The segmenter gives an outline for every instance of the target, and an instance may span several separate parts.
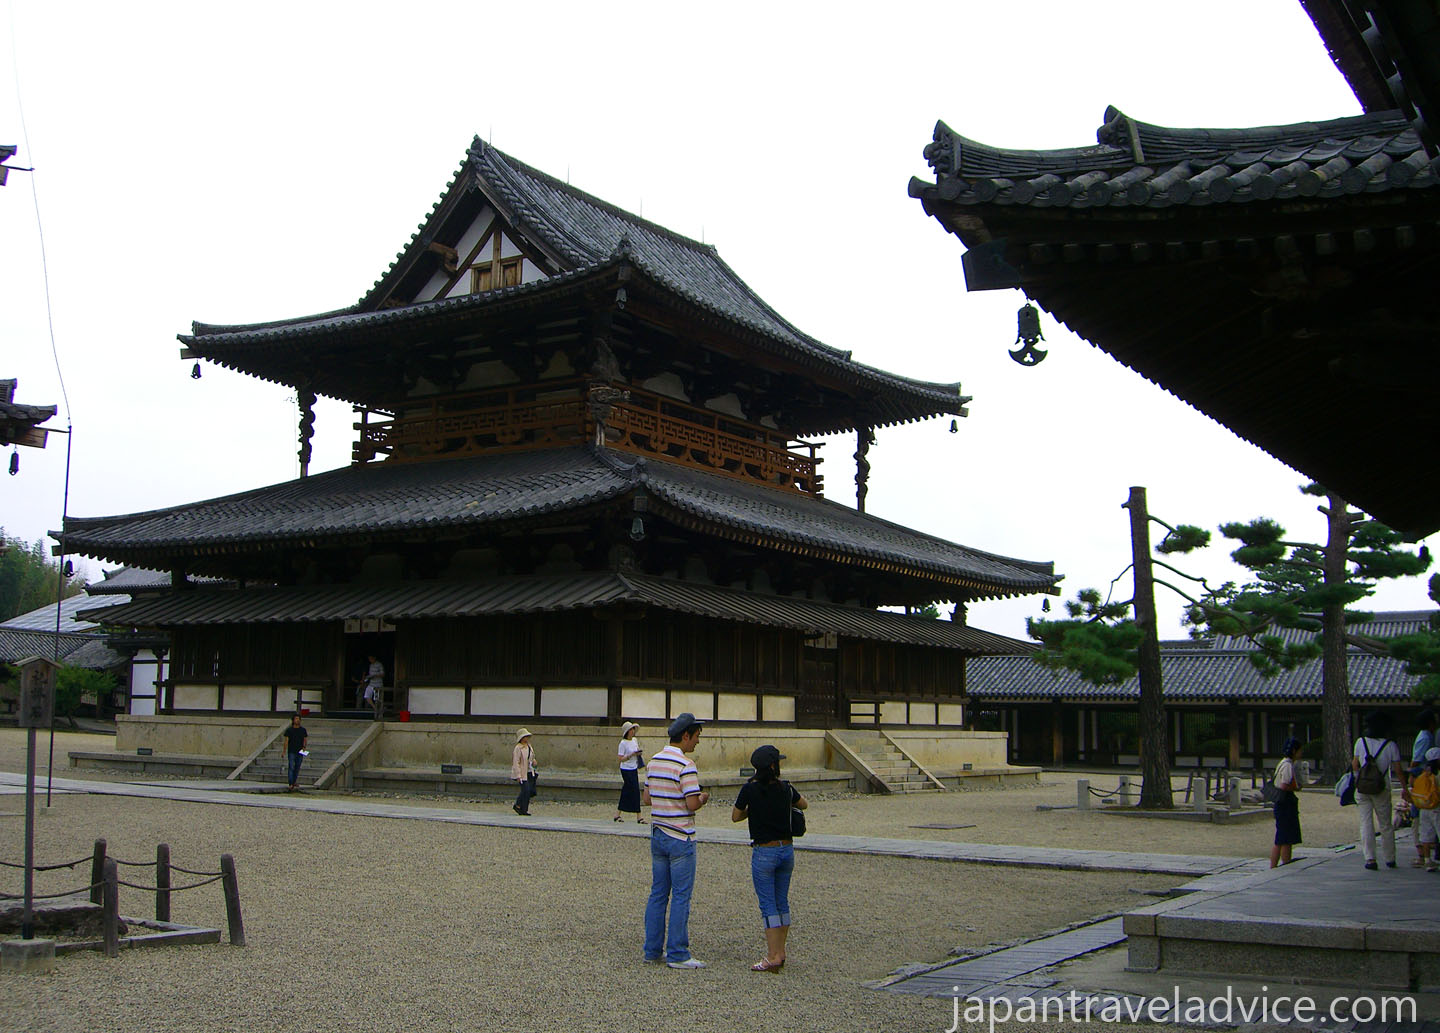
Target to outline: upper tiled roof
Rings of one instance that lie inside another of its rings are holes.
[[[851,352],[831,347],[799,330],[759,297],[719,256],[717,250],[637,217],[512,158],[476,139],[452,182],[395,261],[357,305],[311,316],[247,325],[193,324],[192,335],[180,335],[181,342],[225,365],[251,372],[235,359],[235,348],[260,349],[364,331],[368,333],[440,320],[449,320],[561,291],[624,264],[688,303],[754,334],[776,352],[855,383],[906,398],[898,407],[877,403],[879,425],[943,414],[966,415],[960,383],[943,384],[909,379],[852,360]],[[552,259],[559,274],[535,282],[468,295],[383,308],[402,277],[430,254],[428,244],[468,191],[479,191],[526,242]]]
[[[1320,658],[1270,678],[1261,677],[1240,640],[1225,637],[1216,640],[1161,644],[1161,666],[1165,700],[1181,702],[1255,701],[1319,701],[1323,695]],[[967,689],[974,698],[984,700],[1138,701],[1139,697],[1138,677],[1116,685],[1094,686],[1070,671],[1053,672],[1038,665],[1032,655],[988,656],[967,662]],[[1352,645],[1348,650],[1347,663],[1351,699],[1375,701],[1404,701],[1419,679],[1405,673],[1403,662],[1365,652]],[[1381,639],[1424,630],[1433,611],[1393,611],[1376,613],[1372,621],[1354,626],[1355,633]]]
[[[85,593],[90,596],[129,594],[167,590],[172,586],[173,578],[171,572],[137,567],[126,567],[104,573],[103,580],[86,586]],[[216,583],[216,579],[197,578],[189,579],[196,584]]]
[[[93,603],[84,592],[64,598],[60,604],[60,624],[59,629],[62,634],[82,634],[100,631],[97,624],[77,617],[80,610]],[[54,633],[56,629],[56,604],[48,604],[0,623],[0,628],[14,630],[29,630]]]
[[[572,575],[509,577],[470,582],[418,581],[398,584],[234,589],[212,588],[165,594],[95,611],[95,615],[110,623],[152,627],[172,627],[199,624],[328,621],[373,617],[395,620],[445,616],[511,615],[581,609],[620,602],[649,604],[660,609],[725,620],[792,628],[807,632],[832,632],[850,637],[957,649],[976,655],[1025,649],[1025,644],[966,625],[865,608],[786,597],[646,575],[598,572]]]
[[[349,467],[214,500],[125,516],[67,519],[62,538],[69,552],[118,560],[173,551],[183,555],[219,547],[255,546],[362,535],[396,535],[509,521],[595,506],[645,488],[657,513],[668,505],[678,518],[698,522],[706,533],[751,536],[779,548],[802,547],[840,561],[880,564],[961,583],[979,597],[1047,591],[1059,580],[1050,564],[1001,557],[932,537],[827,501],[676,466],[586,447],[409,464],[373,464]]]
[[[1135,121],[1112,107],[1107,110],[1095,145],[1057,150],[1016,150],[991,147],[962,137],[940,121],[924,153],[938,180],[933,185],[918,179],[911,180],[910,195],[957,204],[984,204],[1089,209],[1225,204],[1432,188],[1440,184],[1440,174],[1412,125],[1395,111],[1317,122],[1249,129],[1172,129]]]

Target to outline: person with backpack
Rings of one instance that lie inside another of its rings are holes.
[[[1388,736],[1388,720],[1382,712],[1374,711],[1366,715],[1363,735],[1357,739],[1352,750],[1355,796],[1359,818],[1359,839],[1367,870],[1377,870],[1375,840],[1377,833],[1381,839],[1381,851],[1387,868],[1396,868],[1395,838],[1392,818],[1391,775],[1400,783],[1403,793],[1408,793],[1408,782],[1398,746]]]
[[[1440,865],[1437,861],[1437,851],[1440,847],[1440,779],[1436,778],[1440,770],[1440,747],[1430,747],[1422,759],[1422,769],[1412,779],[1409,791],[1409,798],[1418,815],[1414,823],[1417,846],[1425,870],[1433,873],[1440,869]]]
[[[1278,794],[1274,801],[1275,836],[1270,855],[1270,867],[1291,863],[1293,846],[1302,842],[1298,808],[1298,794],[1299,786],[1296,764],[1303,744],[1298,738],[1288,737],[1282,747],[1282,759],[1277,763],[1272,783]]]

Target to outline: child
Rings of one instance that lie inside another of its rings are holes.
[[[1440,871],[1440,865],[1437,861],[1437,842],[1440,838],[1440,780],[1436,780],[1440,772],[1440,747],[1432,747],[1424,755],[1425,767],[1412,781],[1412,785],[1405,791],[1411,802],[1417,809],[1419,817],[1416,821],[1416,838],[1421,857],[1428,872]]]

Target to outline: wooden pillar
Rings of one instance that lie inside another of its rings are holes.
[[[1063,727],[1061,723],[1061,707],[1059,699],[1055,699],[1049,712],[1050,716],[1051,740],[1051,753],[1052,767],[1060,767],[1063,763]]]
[[[1241,769],[1240,716],[1238,702],[1231,701],[1227,707],[1229,743],[1228,756],[1228,766],[1232,771]]]
[[[859,513],[865,513],[865,502],[868,491],[868,478],[871,467],[867,457],[869,447],[874,441],[873,429],[864,425],[857,429],[857,450],[854,455],[856,466],[855,482],[856,486],[856,508]]]

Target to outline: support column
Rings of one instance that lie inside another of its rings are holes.
[[[867,458],[868,450],[874,442],[873,428],[863,426],[857,429],[857,450],[854,455],[856,466],[855,482],[856,486],[856,508],[859,513],[865,513],[865,502],[868,491],[868,479],[871,467]]]
[[[305,382],[297,385],[297,400],[300,411],[299,426],[299,446],[298,455],[300,466],[300,477],[307,477],[309,464],[312,454],[311,439],[313,438],[315,421],[314,408],[317,398],[316,394]]]
[[[1241,770],[1240,723],[1239,704],[1232,700],[1227,707],[1229,743],[1228,754],[1228,765],[1231,771]]]
[[[1061,714],[1060,701],[1056,698],[1050,711],[1051,747],[1051,766],[1058,769],[1063,763],[1063,727],[1061,721]]]

